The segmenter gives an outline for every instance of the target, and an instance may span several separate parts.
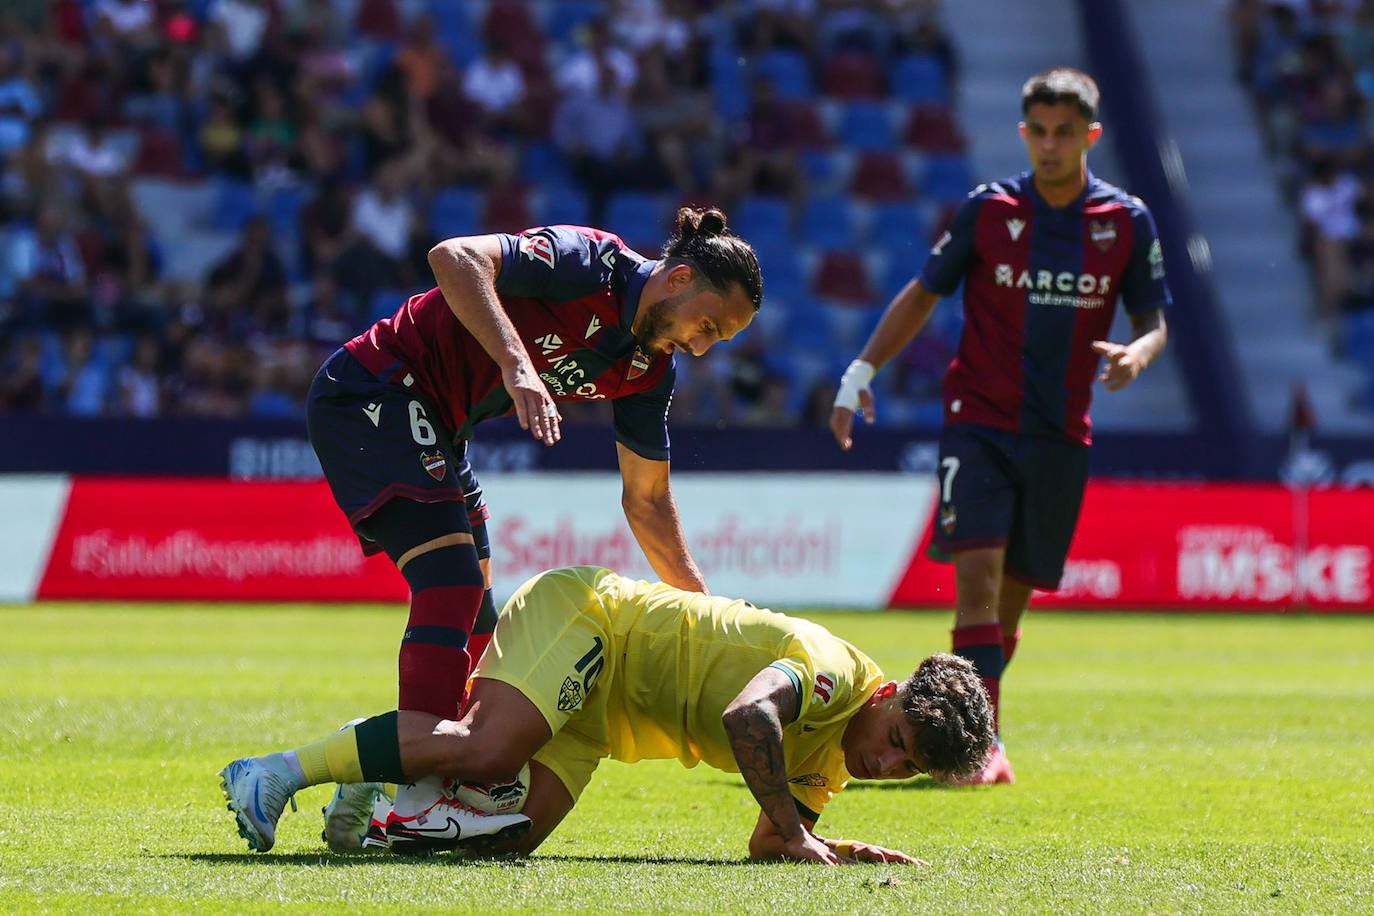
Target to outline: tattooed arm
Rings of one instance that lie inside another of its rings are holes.
[[[754,858],[787,858],[838,864],[842,861],[832,849],[810,832],[810,826],[802,818],[788,786],[783,750],[783,723],[792,721],[799,711],[800,697],[792,679],[776,668],[768,667],[759,672],[726,708],[722,720],[742,776],[762,809],[762,815],[750,841],[750,855]]]

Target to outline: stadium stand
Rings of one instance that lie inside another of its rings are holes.
[[[778,17],[764,4],[579,0],[155,0],[148,27],[124,34],[99,23],[100,0],[57,0],[0,13],[0,363],[0,412],[103,415],[184,416],[296,416],[313,369],[329,350],[430,281],[424,254],[439,236],[597,219],[648,255],[662,243],[673,207],[683,201],[719,203],[760,252],[768,292],[757,335],[770,354],[765,377],[793,385],[783,417],[769,385],[732,387],[729,423],[802,423],[891,293],[919,268],[958,181],[970,177],[959,99],[959,60],[936,3],[894,5],[889,13],[854,16],[822,1],[812,17]],[[561,103],[603,89],[624,103],[636,143],[610,194],[554,144],[551,125]],[[494,45],[515,62],[523,89],[511,91],[513,108],[497,112],[458,90]],[[882,423],[928,418],[941,366],[916,359],[886,391],[894,400]],[[690,423],[694,391],[683,391],[677,421]],[[684,373],[686,385],[711,383],[705,371]]]

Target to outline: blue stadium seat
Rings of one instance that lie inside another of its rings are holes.
[[[478,231],[481,202],[480,193],[474,189],[462,187],[450,187],[436,193],[429,206],[428,221],[431,233],[437,239],[473,234]]]
[[[973,175],[966,157],[961,154],[938,154],[929,156],[920,180],[920,189],[922,194],[942,203],[953,203],[963,200],[974,186]]]
[[[611,196],[606,204],[605,227],[632,245],[662,241],[669,234],[667,198],[659,194],[641,191],[622,191]]]
[[[798,232],[799,238],[803,243],[823,248],[848,249],[858,245],[862,235],[853,198],[843,194],[821,194],[810,197],[804,206]]]
[[[904,101],[919,104],[942,104],[948,102],[948,87],[944,65],[932,55],[913,52],[900,57],[892,68],[890,86],[892,94]]]
[[[778,97],[792,100],[813,98],[815,91],[810,61],[802,51],[785,48],[774,48],[760,54],[754,62],[753,77],[767,79],[772,83]]]
[[[550,140],[543,139],[533,139],[524,145],[518,170],[518,176],[523,182],[534,185],[564,185],[573,183],[565,157]]]
[[[778,196],[752,194],[741,198],[729,215],[730,228],[757,248],[788,244],[792,238],[791,221],[791,205],[786,199]]]
[[[914,199],[879,202],[873,205],[869,236],[876,245],[888,250],[901,249],[909,245],[915,245],[923,249],[929,246],[929,228],[922,213]]]
[[[860,150],[894,150],[898,148],[898,138],[889,104],[882,101],[859,100],[846,103],[841,109],[836,137],[841,144]]]
[[[855,159],[853,151],[845,149],[803,149],[797,154],[807,186],[812,193],[831,193],[840,191],[847,186],[852,175]]]
[[[570,184],[545,184],[538,195],[542,203],[536,207],[536,222],[548,225],[587,225],[590,220],[590,205],[586,193]]]

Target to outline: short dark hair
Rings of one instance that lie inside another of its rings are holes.
[[[937,653],[925,659],[911,676],[898,687],[898,694],[906,717],[916,728],[917,754],[928,772],[942,783],[971,776],[982,768],[995,740],[995,727],[990,701],[973,664],[967,659],[947,653]]]
[[[1041,103],[1053,105],[1062,102],[1074,103],[1089,122],[1096,121],[1100,100],[1100,90],[1093,78],[1083,71],[1067,67],[1057,67],[1035,74],[1024,84],[1022,92],[1022,114],[1026,114],[1032,104]]]
[[[669,268],[683,263],[690,265],[704,282],[722,295],[728,294],[735,285],[739,285],[750,300],[755,311],[759,311],[763,294],[763,281],[757,256],[750,245],[728,229],[725,215],[720,209],[683,207],[678,210],[674,234],[664,246],[662,256]]]

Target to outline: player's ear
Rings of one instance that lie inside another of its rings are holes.
[[[880,686],[874,694],[874,699],[884,701],[895,695],[897,690],[897,683],[894,681],[888,681]]]
[[[669,291],[674,293],[687,288],[694,282],[695,276],[694,270],[690,264],[678,264],[671,269],[667,278]]]
[[[1089,126],[1087,135],[1089,147],[1095,145],[1102,135],[1103,131],[1103,125],[1099,122],[1091,122]]]
[[[1017,127],[1018,133],[1023,141],[1026,139],[1027,133],[1027,126],[1025,121],[1019,121]]]

